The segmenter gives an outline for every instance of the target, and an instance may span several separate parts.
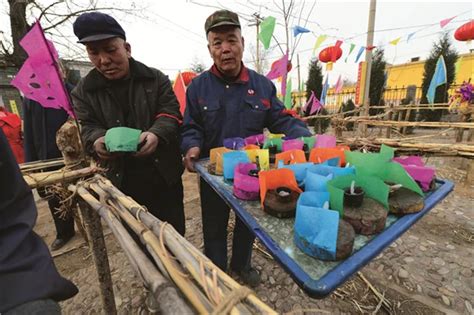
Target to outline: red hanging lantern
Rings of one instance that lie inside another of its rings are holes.
[[[473,39],[474,39],[474,20],[471,20],[471,21],[464,24],[457,28],[454,34],[455,39],[459,41],[469,41]]]
[[[187,86],[191,83],[192,79],[193,79],[198,76],[197,75],[195,72],[191,71],[183,71],[185,72],[181,72],[181,74],[183,81],[184,85]]]
[[[340,46],[342,42],[338,41],[334,46],[331,46],[324,49],[319,53],[319,60],[322,62],[327,63],[326,70],[328,71],[332,70],[332,64],[338,60],[342,55],[342,50]]]

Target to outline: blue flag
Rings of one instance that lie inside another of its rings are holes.
[[[326,75],[326,79],[322,90],[320,99],[320,103],[324,105],[325,104],[326,94],[327,96],[327,91],[329,87],[328,79],[328,75]]]
[[[295,38],[298,34],[303,33],[307,33],[311,31],[303,27],[299,26],[294,26],[293,29],[293,33]]]
[[[432,79],[429,86],[426,97],[429,103],[432,104],[434,103],[435,94],[436,90],[437,87],[446,83],[447,81],[447,74],[446,67],[443,56],[441,55],[438,60],[437,62],[435,71]]]

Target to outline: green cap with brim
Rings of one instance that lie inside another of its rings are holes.
[[[206,19],[205,26],[206,35],[208,34],[210,30],[217,27],[231,25],[231,26],[235,26],[241,28],[238,15],[235,13],[231,11],[225,10],[218,10],[212,14]]]
[[[115,127],[107,130],[105,137],[105,143],[107,151],[112,152],[136,152],[138,147],[139,142],[139,138],[142,131],[138,129],[136,129],[125,127]]]

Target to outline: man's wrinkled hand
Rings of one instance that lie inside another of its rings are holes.
[[[107,150],[105,144],[105,138],[104,136],[97,138],[93,145],[94,150],[98,156],[101,160],[109,160],[115,158],[116,156],[112,153],[108,151]]]
[[[153,133],[151,132],[142,132],[140,135],[139,141],[139,145],[141,145],[141,147],[138,152],[133,155],[136,157],[145,157],[150,155],[154,153],[155,152],[158,145],[159,141],[158,137]]]
[[[200,148],[198,147],[192,147],[186,152],[183,162],[184,160],[184,165],[187,170],[191,172],[195,172],[195,169],[194,164],[199,158],[200,152]]]

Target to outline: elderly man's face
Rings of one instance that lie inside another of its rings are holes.
[[[241,68],[241,64],[244,48],[244,38],[242,37],[240,28],[233,26],[224,26],[211,30],[208,34],[208,48],[212,58],[219,71],[228,77],[235,77],[239,75]]]
[[[113,38],[97,41],[86,43],[86,47],[89,58],[99,72],[105,77],[110,80],[115,80],[123,78],[129,74],[129,59],[131,56],[131,46],[120,37]]]

